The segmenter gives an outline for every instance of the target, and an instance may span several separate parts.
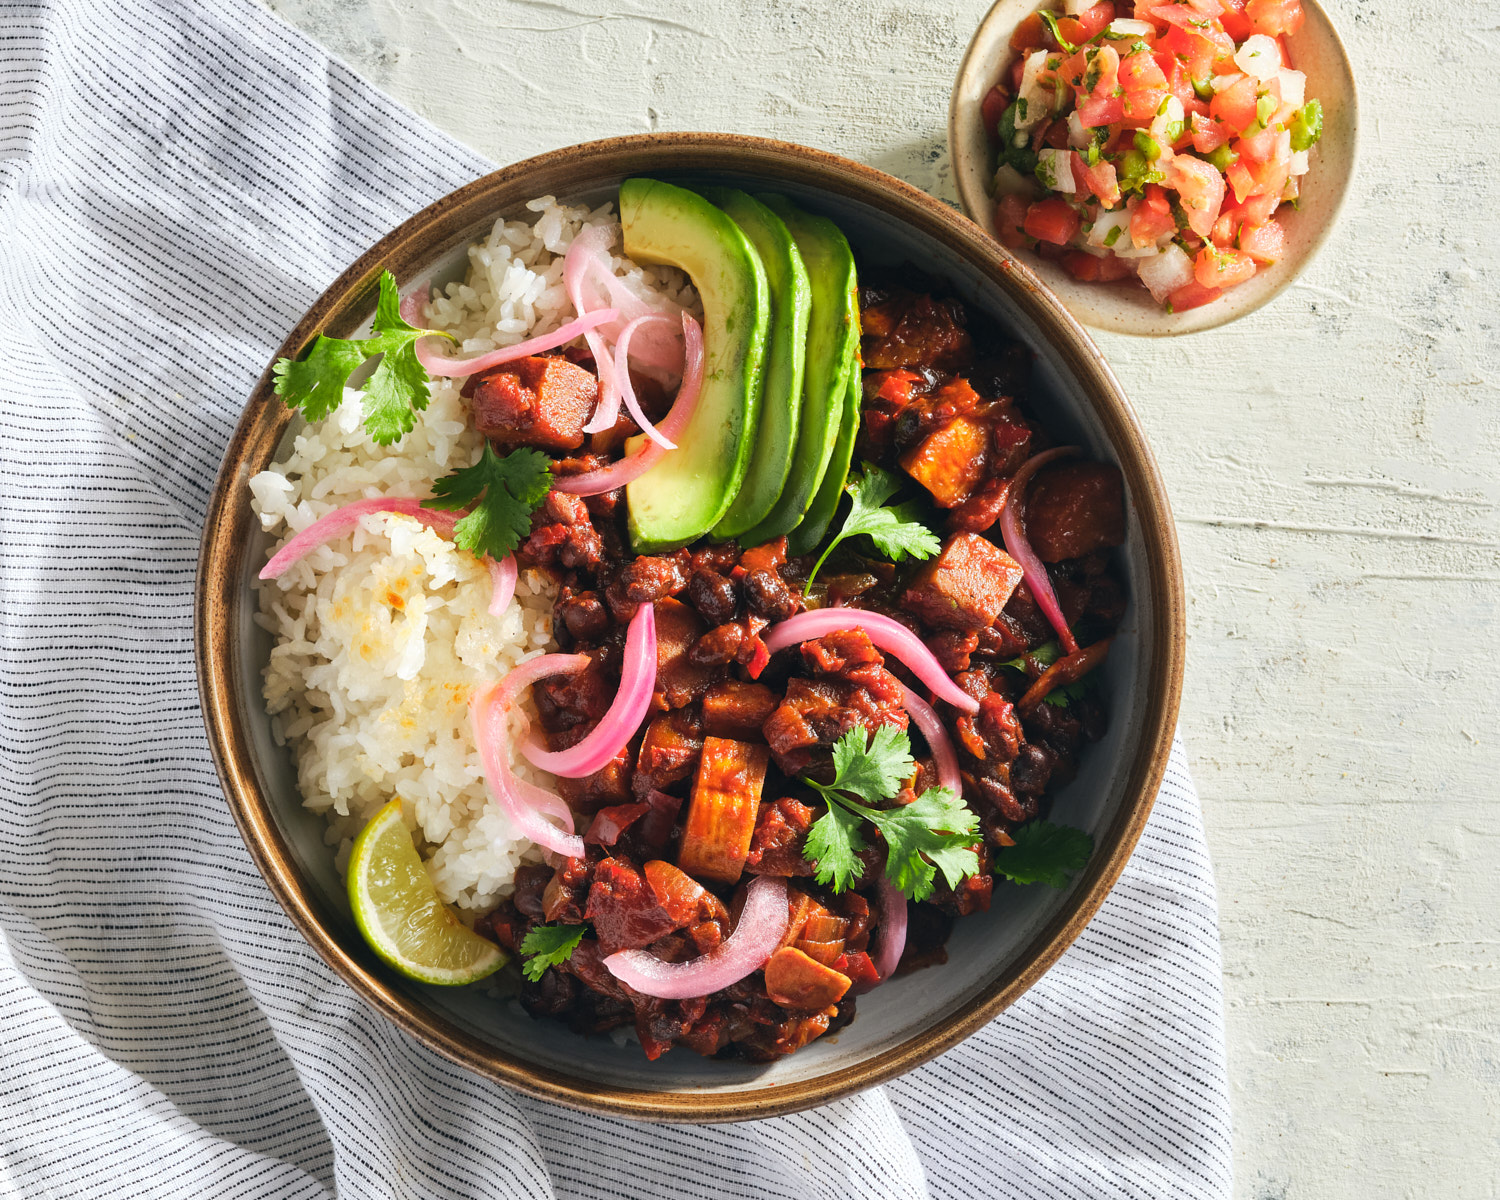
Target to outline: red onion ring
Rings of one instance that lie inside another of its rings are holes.
[[[879,649],[895,655],[940,699],[968,713],[978,712],[978,703],[959,688],[947,674],[932,653],[910,629],[891,618],[878,613],[854,608],[836,607],[801,613],[773,626],[762,635],[768,654],[773,654],[792,645],[817,638],[834,631],[853,627],[862,629]]]
[[[476,692],[470,703],[471,722],[485,780],[493,798],[520,834],[536,844],[566,857],[584,857],[584,840],[575,833],[572,812],[560,797],[514,776],[505,749],[507,720],[512,706],[522,690],[543,677],[583,670],[591,660],[585,655],[546,654],[517,666],[501,679]],[[544,814],[558,817],[566,828],[559,828],[544,819]]]
[[[607,261],[599,262],[613,240],[613,232],[601,226],[585,226],[573,239],[564,257],[564,287],[580,319],[589,313],[583,293],[583,285],[592,265],[602,266],[605,274],[611,274]],[[620,398],[612,361],[601,334],[592,330],[584,335],[594,360],[599,384],[598,398],[594,414],[584,426],[584,432],[598,432],[611,428],[618,419]],[[619,317],[618,310],[609,310]]]
[[[402,319],[415,328],[426,328],[423,310],[430,296],[430,281],[425,279],[417,285],[400,301],[399,312]]]
[[[1024,578],[1037,604],[1054,628],[1065,653],[1075,653],[1078,647],[1057,599],[1045,567],[1032,548],[1021,525],[1020,511],[1028,484],[1040,468],[1055,460],[1080,453],[1079,447],[1053,448],[1033,456],[1022,465],[1011,479],[1005,504],[1000,514],[999,523],[1006,550],[1023,569]]]
[[[625,486],[646,473],[667,453],[657,442],[646,440],[635,453],[596,470],[576,475],[554,478],[553,487],[556,491],[580,496],[597,495]],[[678,438],[687,426],[697,406],[703,384],[704,348],[701,328],[690,315],[682,313],[682,321],[686,348],[683,379],[672,408],[660,426],[661,432],[670,439]]]
[[[598,771],[614,759],[638,729],[649,708],[656,679],[657,641],[653,603],[645,603],[640,606],[628,626],[623,654],[620,688],[610,706],[595,728],[577,744],[560,751],[547,751],[533,738],[522,744],[521,752],[535,766],[562,777],[578,779]]]
[[[352,530],[363,516],[377,512],[390,512],[413,517],[449,538],[462,514],[423,507],[418,499],[402,497],[377,497],[349,503],[320,518],[287,541],[268,561],[258,575],[263,580],[278,578],[314,549]],[[518,569],[512,555],[498,563],[485,556],[490,572],[493,591],[488,611],[492,615],[501,615],[513,599]]]
[[[877,895],[877,901],[880,911],[879,921],[880,941],[875,955],[872,960],[882,982],[888,980],[900,961],[906,941],[908,916],[907,901],[904,894],[882,874]]]
[[[764,966],[781,941],[789,923],[786,879],[759,875],[749,883],[744,907],[733,931],[718,947],[696,958],[678,963],[665,962],[642,950],[623,950],[605,957],[602,962],[619,981],[642,994],[664,999],[690,999],[709,995],[731,985]]]
[[[938,714],[909,687],[904,687],[903,704],[912,720],[924,737],[932,752],[938,776],[939,786],[948,789],[961,798],[963,794],[961,774],[956,750]]]
[[[426,339],[419,339],[414,343],[416,358],[431,377],[461,377],[471,375],[500,365],[562,346],[582,335],[586,336],[597,327],[615,319],[618,314],[612,309],[601,309],[579,317],[551,332],[471,358],[463,359],[446,357],[426,347]]]
[[[636,330],[645,324],[659,322],[671,323],[669,317],[653,313],[633,319],[621,330],[615,348],[615,375],[618,390],[628,413],[645,435],[664,450],[676,450],[676,443],[659,431],[645,416],[640,406],[629,376],[628,361],[628,352],[631,339]]]

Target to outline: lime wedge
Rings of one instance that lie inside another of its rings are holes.
[[[465,985],[490,975],[508,960],[504,950],[465,927],[439,898],[402,819],[400,799],[390,802],[370,821],[355,840],[347,874],[348,892],[357,926],[373,950],[386,962],[409,978],[433,985]]]

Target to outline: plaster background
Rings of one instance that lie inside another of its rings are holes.
[[[1361,79],[1362,160],[1339,230],[1301,280],[1267,308],[1220,330],[1165,342],[1097,335],[1152,439],[1177,513],[1188,582],[1190,647],[1182,726],[1202,800],[1219,883],[1239,1196],[1243,1200],[1500,1197],[1500,702],[1497,606],[1500,585],[1500,355],[1496,352],[1500,136],[1485,118],[1497,96],[1500,6],[1495,0],[1326,0]],[[659,129],[713,129],[786,138],[855,157],[955,202],[944,145],[949,86],[985,0],[860,0],[797,5],[783,0],[397,0],[261,0],[383,89],[500,164],[588,138]]]

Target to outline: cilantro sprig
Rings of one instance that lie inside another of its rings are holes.
[[[1019,884],[1045,883],[1055,888],[1065,888],[1070,874],[1083,868],[1093,849],[1093,839],[1081,830],[1044,821],[1033,821],[1018,828],[1014,833],[1015,845],[997,849],[993,856],[993,868],[996,874],[1002,875]]]
[[[562,924],[550,925],[535,925],[527,934],[520,947],[520,953],[526,960],[521,969],[526,978],[534,982],[539,981],[548,968],[568,961],[577,947],[586,931],[587,926]]]
[[[422,502],[424,507],[455,512],[474,506],[454,527],[454,541],[460,548],[498,560],[511,553],[530,530],[531,514],[547,495],[552,483],[551,460],[535,448],[518,448],[501,457],[487,441],[479,460],[471,466],[456,471],[434,482],[433,497]]]
[[[364,427],[372,439],[381,446],[395,443],[414,427],[416,413],[426,409],[430,398],[429,377],[415,355],[415,341],[426,335],[452,337],[441,331],[419,329],[406,322],[400,314],[400,299],[395,277],[385,270],[379,279],[379,297],[369,339],[341,339],[318,335],[305,359],[279,359],[273,366],[274,390],[289,407],[300,409],[309,422],[324,419],[340,405],[349,376],[375,354],[382,358],[363,386]]]
[[[863,865],[856,855],[869,846],[862,829],[866,821],[875,827],[887,845],[886,877],[910,899],[921,901],[931,894],[938,869],[952,888],[980,869],[976,849],[978,818],[950,788],[930,788],[911,804],[887,810],[876,807],[878,801],[895,797],[915,769],[906,733],[891,726],[880,726],[867,740],[864,728],[856,726],[845,733],[833,747],[834,781],[827,786],[805,777],[801,781],[816,790],[828,804],[828,811],[808,831],[804,852],[815,864],[817,880],[839,892],[846,891],[863,876]]]
[[[913,504],[883,507],[902,485],[899,477],[866,461],[861,476],[850,480],[845,489],[851,497],[852,506],[840,530],[817,561],[808,579],[809,586],[835,547],[847,538],[861,534],[869,536],[880,551],[898,563],[908,556],[925,560],[941,550],[941,541],[928,527],[914,519]]]

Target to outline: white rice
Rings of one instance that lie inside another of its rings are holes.
[[[353,532],[308,555],[278,580],[261,585],[257,621],[276,638],[264,676],[264,694],[275,737],[292,748],[305,807],[325,815],[339,871],[345,868],[353,838],[378,809],[397,796],[440,896],[468,919],[489,910],[510,890],[517,865],[541,857],[487,797],[467,715],[471,693],[531,656],[553,649],[551,614],[556,588],[539,572],[521,571],[515,603],[499,618],[489,616],[490,576],[484,565],[411,517],[370,513]],[[396,446],[378,447],[362,430],[359,392],[347,389],[339,410],[297,435],[291,456],[248,481],[264,529],[287,537],[344,504],[374,496],[428,496],[433,480],[478,460],[483,440],[470,426],[460,380],[437,380],[414,429]],[[620,241],[613,208],[569,208],[546,196],[527,205],[536,222],[498,220],[487,239],[470,247],[468,276],[431,301],[427,320],[459,337],[464,353],[478,353],[547,332],[575,315],[562,285],[563,254],[584,223],[612,225]],[[643,268],[617,257],[614,270],[635,293],[697,307],[685,276],[669,268]],[[516,774],[547,787],[553,781],[512,755]]]

